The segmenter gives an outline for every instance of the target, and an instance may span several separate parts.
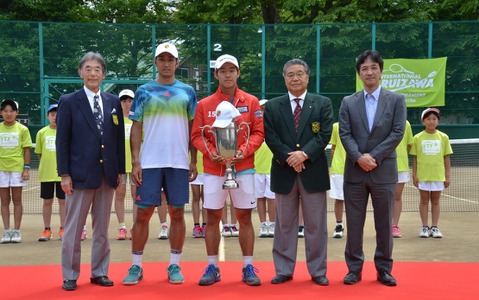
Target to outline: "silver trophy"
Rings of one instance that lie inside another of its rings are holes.
[[[234,157],[238,148],[237,143],[237,138],[241,131],[245,131],[246,144],[245,151],[249,142],[250,134],[250,128],[247,122],[243,122],[237,125],[233,121],[223,128],[214,127],[207,125],[203,126],[202,129],[201,134],[204,145],[211,157],[212,154],[207,145],[205,135],[205,131],[213,134],[216,144],[217,153],[226,159],[226,179],[222,187],[224,189],[235,189],[239,187],[238,182],[234,179],[232,174],[233,170],[231,165],[231,161]]]

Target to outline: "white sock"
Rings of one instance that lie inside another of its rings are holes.
[[[136,254],[132,254],[132,264],[134,265],[138,265],[136,266],[142,267],[142,254],[140,255]]]
[[[248,264],[251,264],[252,266],[253,260],[253,256],[243,256],[243,263],[245,268]]]
[[[208,265],[211,264],[212,264],[217,267],[218,265],[218,255],[211,255],[213,256],[208,256],[207,262],[208,260]]]
[[[179,265],[181,254],[182,253],[171,253],[170,251],[170,265],[175,264]]]

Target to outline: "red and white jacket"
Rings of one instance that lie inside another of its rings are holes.
[[[249,123],[250,131],[250,137],[248,145],[246,145],[246,137],[241,130],[237,140],[238,149],[243,151],[244,160],[234,166],[237,172],[248,169],[254,168],[254,152],[260,147],[264,140],[264,129],[262,112],[258,99],[254,96],[236,88],[235,96],[232,103],[238,110],[242,114],[233,120],[237,125],[243,122]],[[212,126],[216,118],[216,107],[223,101],[231,101],[230,96],[222,93],[220,87],[215,93],[205,98],[198,102],[192,127],[191,139],[192,143],[197,149],[203,153],[203,158],[204,172],[210,174],[220,176],[224,176],[226,167],[227,166],[213,163],[209,154],[204,145],[201,134],[203,126],[207,125]],[[214,135],[206,129],[204,132],[207,146],[211,153],[217,153]]]

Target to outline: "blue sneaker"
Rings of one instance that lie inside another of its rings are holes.
[[[128,275],[124,278],[123,283],[123,285],[136,285],[140,281],[143,279],[143,271],[141,267],[137,265],[133,265],[128,271]]]
[[[201,286],[206,286],[214,284],[216,282],[221,281],[221,277],[219,268],[214,266],[213,264],[209,264],[205,270],[205,272],[199,282],[200,287]]]
[[[181,271],[181,268],[176,264],[172,264],[167,268],[168,278],[171,284],[180,284],[184,282],[184,278],[180,271]]]
[[[260,271],[252,266],[254,265],[249,264],[244,268],[242,270],[243,275],[242,277],[242,281],[246,283],[247,285],[252,286],[257,286],[261,285],[261,281],[257,276],[255,273],[257,273]]]

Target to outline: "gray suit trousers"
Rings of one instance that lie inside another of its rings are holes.
[[[97,189],[74,189],[72,195],[66,197],[66,217],[62,242],[62,271],[64,280],[77,280],[80,274],[81,254],[81,233],[91,207],[92,222],[93,232],[92,236],[91,263],[91,277],[107,276],[110,258],[110,246],[108,238],[108,230],[110,219],[112,202],[114,194],[114,189],[108,185],[104,177],[101,186]]]
[[[287,195],[276,193],[276,218],[274,239],[273,246],[273,257],[276,274],[279,275],[292,276],[294,272],[297,254],[298,234],[298,217],[300,200],[302,209],[305,228],[305,233],[304,237],[305,243],[306,260],[309,273],[312,277],[325,276],[327,269],[327,242],[328,238],[327,225],[327,213],[326,192],[312,193],[307,193],[303,186],[300,176],[297,175],[295,183],[291,192]]]
[[[347,239],[345,253],[345,258],[349,271],[358,273],[362,271],[364,260],[363,244],[364,226],[367,212],[367,208],[369,196],[371,197],[374,213],[374,220],[376,235],[376,247],[374,257],[375,266],[378,271],[386,270],[391,273],[393,262],[392,255],[393,249],[392,226],[393,205],[395,190],[395,184],[375,184],[368,175],[364,182],[356,183],[345,183],[344,188],[347,234]]]

